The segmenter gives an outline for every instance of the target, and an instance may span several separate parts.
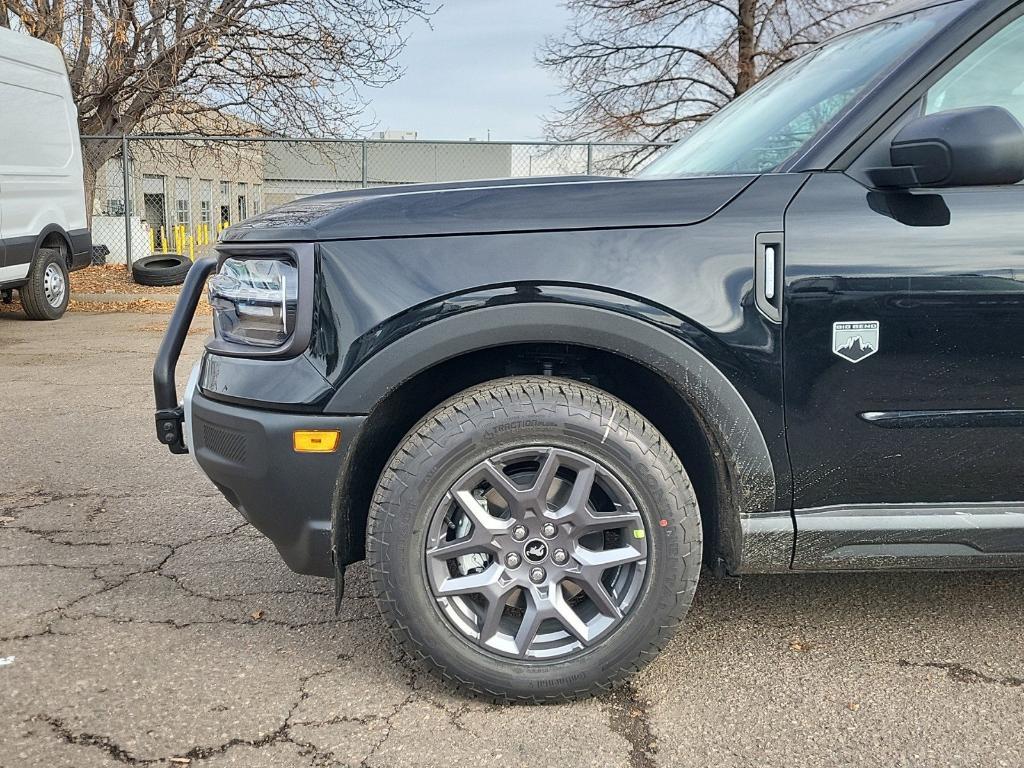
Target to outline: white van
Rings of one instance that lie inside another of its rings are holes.
[[[89,265],[91,258],[91,238],[86,217],[82,159],[75,108],[63,55],[55,46],[5,28],[0,28],[0,292],[5,301],[11,301],[13,288],[18,291],[24,311],[32,319],[58,319],[67,308],[69,293],[68,272]]]

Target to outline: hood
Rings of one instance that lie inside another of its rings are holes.
[[[622,179],[581,176],[560,176],[485,180],[436,184],[397,185],[326,194],[305,198],[270,210],[227,229],[221,237],[226,241],[309,241],[565,230],[687,225],[709,218],[746,188],[755,176],[726,176],[683,179],[650,178]]]

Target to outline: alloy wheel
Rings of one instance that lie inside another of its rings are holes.
[[[424,554],[426,570],[433,596],[443,616],[462,637],[485,650],[517,659],[547,661],[582,653],[618,627],[636,604],[643,585],[648,555],[647,530],[634,497],[609,469],[599,462],[561,447],[541,446],[504,451],[477,464],[452,485],[431,517]]]

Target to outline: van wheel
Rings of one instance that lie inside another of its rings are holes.
[[[392,632],[410,653],[449,680],[489,698],[538,701],[563,699],[598,693],[645,665],[667,642],[689,609],[701,564],[701,526],[696,497],[681,462],[662,435],[625,402],[591,386],[556,378],[515,377],[491,382],[463,392],[434,409],[402,440],[381,477],[368,514],[367,553],[377,602]]]
[[[18,290],[22,306],[28,318],[34,320],[57,320],[66,312],[69,300],[69,283],[67,266],[61,250],[53,248],[41,248],[38,253],[30,270],[27,283]]]

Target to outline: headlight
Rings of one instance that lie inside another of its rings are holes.
[[[209,297],[214,313],[214,328],[216,337],[226,342],[269,348],[282,346],[295,330],[298,296],[298,270],[292,262],[280,259],[245,259],[227,258],[222,264],[217,275],[210,279],[208,286]]]

